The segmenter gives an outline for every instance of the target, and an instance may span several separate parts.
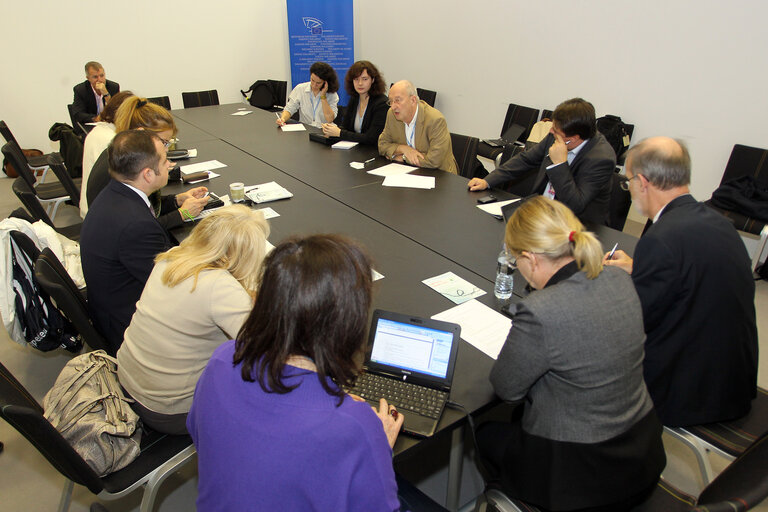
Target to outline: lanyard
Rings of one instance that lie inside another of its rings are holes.
[[[320,95],[318,95],[317,98],[317,103],[314,102],[310,96],[310,101],[313,106],[313,121],[316,120],[316,115],[318,106],[320,105],[321,99]]]

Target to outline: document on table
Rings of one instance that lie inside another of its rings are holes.
[[[266,207],[264,208],[257,209],[257,211],[261,211],[264,215],[265,220],[281,216],[277,212],[270,207]]]
[[[255,203],[261,203],[286,199],[294,196],[293,194],[283,187],[273,181],[263,184],[247,187],[245,189],[245,195]]]
[[[467,281],[461,278],[452,272],[445,273],[422,281],[422,282],[452,301],[457,304],[461,304],[471,299],[484,295],[486,292],[476,287]]]
[[[200,172],[209,171],[215,169],[226,167],[226,164],[221,163],[217,160],[212,160],[208,161],[202,162],[180,166],[180,172],[186,175],[195,173]]]
[[[295,123],[293,124],[286,124],[282,126],[281,125],[281,130],[287,132],[302,131],[306,131],[306,129],[303,124],[299,123]]]
[[[512,320],[489,307],[475,300],[470,300],[464,303],[432,316],[433,319],[455,323],[461,325],[461,338],[477,348],[492,358],[497,359],[499,353],[505,342],[512,325]]]
[[[230,115],[237,116],[244,116],[252,113],[252,111],[248,110],[240,110],[238,111],[233,113]]]
[[[418,188],[421,189],[435,189],[435,177],[429,176],[423,176],[407,174],[401,174],[399,175],[394,175],[386,176],[382,184],[383,186],[392,187]]]
[[[334,149],[348,150],[358,145],[358,142],[348,141],[341,141],[334,143],[331,147]]]
[[[373,175],[384,176],[382,177],[397,175],[406,174],[415,170],[416,168],[414,167],[397,163],[391,163],[367,172]]]
[[[501,217],[503,216],[502,207],[515,202],[520,201],[520,197],[516,199],[496,202],[494,203],[477,205],[477,209],[478,208],[494,216]]]

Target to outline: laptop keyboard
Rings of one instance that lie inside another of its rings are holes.
[[[367,401],[378,405],[379,399],[383,397],[392,405],[405,411],[411,411],[430,418],[438,419],[448,398],[449,393],[394,379],[364,372],[358,379],[354,388],[349,391],[358,395]]]

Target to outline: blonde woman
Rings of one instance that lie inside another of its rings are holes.
[[[547,510],[623,511],[632,507],[654,489],[665,462],[660,425],[644,382],[642,370],[644,335],[641,306],[630,277],[614,268],[602,266],[603,251],[599,242],[563,203],[539,196],[524,203],[509,220],[504,240],[518,269],[536,291],[512,307],[513,325],[489,377],[498,396],[508,402],[522,401],[511,423],[491,422],[481,426],[477,433],[483,469],[509,496]]]
[[[134,129],[151,131],[159,137],[167,149],[177,133],[177,128],[171,113],[163,107],[150,102],[145,98],[133,96],[124,100],[115,114],[114,122],[117,133]],[[150,199],[160,223],[167,231],[183,224],[185,218],[195,217],[202,211],[208,200],[205,196],[207,187],[197,187],[173,196],[161,196],[159,191],[152,195]],[[87,184],[86,200],[89,207],[110,179],[107,153],[105,150],[93,165]]]
[[[118,353],[118,376],[122,386],[136,401],[134,409],[148,426],[157,431],[173,434],[186,434],[185,420],[191,404],[197,380],[214,350],[222,343],[235,337],[252,308],[258,274],[266,252],[269,227],[262,213],[241,205],[234,205],[214,212],[203,220],[179,246],[157,256],[155,266],[147,282]]]

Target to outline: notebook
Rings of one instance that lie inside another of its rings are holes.
[[[384,398],[405,415],[404,432],[427,438],[433,434],[449,397],[460,337],[460,325],[431,319],[420,318],[376,309],[373,314],[372,324],[369,333],[369,350],[365,363],[365,371],[359,378],[354,388],[349,391],[360,396],[378,408],[380,398]]]

